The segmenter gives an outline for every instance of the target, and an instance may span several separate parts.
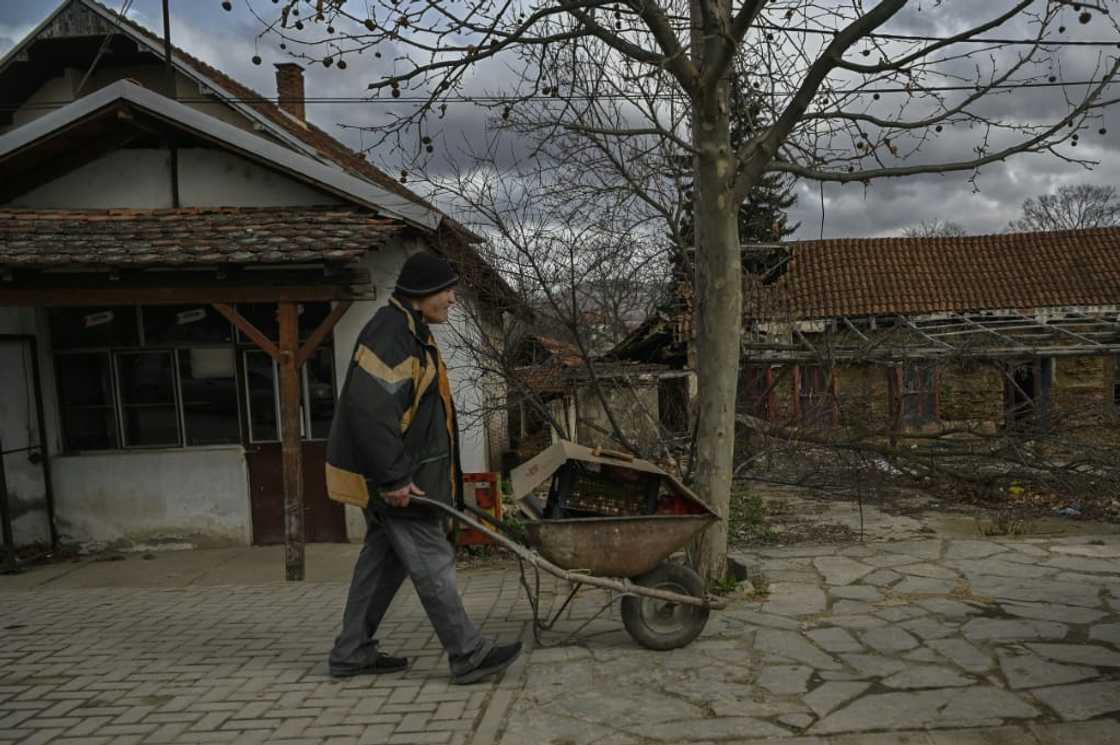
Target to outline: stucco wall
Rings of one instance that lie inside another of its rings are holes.
[[[129,149],[112,152],[16,198],[8,204],[13,207],[106,209],[111,208],[170,208],[172,204],[170,177],[170,156],[166,150]],[[179,150],[180,205],[184,207],[264,207],[323,205],[339,204],[338,198],[222,150],[194,148]]]
[[[232,447],[102,453],[55,457],[51,462],[55,494],[56,520],[61,540],[83,544],[134,544],[187,543],[195,545],[250,545],[252,536],[247,469],[241,446]]]

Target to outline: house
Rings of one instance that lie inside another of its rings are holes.
[[[278,105],[177,48],[167,62],[163,40],[92,0],[67,0],[0,61],[0,350],[0,374],[5,385],[0,422],[7,498],[6,546],[64,542],[91,543],[289,544],[289,578],[303,542],[357,539],[365,529],[360,513],[327,500],[323,476],[325,442],[335,401],[361,327],[389,295],[406,255],[423,248],[447,255],[463,275],[461,301],[471,316],[498,325],[512,292],[475,249],[476,236],[307,120],[301,68],[290,64],[277,65]],[[482,420],[465,427],[460,445],[466,471],[492,471],[503,448]],[[458,397],[467,403],[501,389],[481,390],[471,360],[457,351],[447,331],[436,328]]]
[[[882,432],[998,432],[1017,427],[1077,429],[1085,438],[1116,437],[1120,416],[1120,228],[1103,228],[1061,232],[952,237],[841,239],[744,247],[756,259],[744,275],[744,321],[739,390],[739,412],[783,426],[837,429],[856,427]],[[693,369],[691,286],[681,275],[675,305],[650,319],[611,354],[614,359],[663,364],[684,370]]]
[[[648,454],[661,454],[657,446],[662,438],[658,418],[658,392],[661,381],[686,377],[687,373],[671,369],[667,365],[621,362],[592,357],[590,364],[575,344],[538,334],[524,334],[513,347],[511,368],[508,373],[509,424],[511,455],[519,462],[526,460],[560,439],[573,439],[585,445],[615,449],[633,446]],[[626,435],[628,442],[619,442],[615,426]]]

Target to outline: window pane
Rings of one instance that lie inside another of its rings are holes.
[[[279,440],[277,421],[275,380],[273,361],[267,354],[261,351],[246,351],[245,356],[245,365],[248,391],[250,439],[255,442]]]
[[[144,306],[142,310],[145,344],[149,346],[156,346],[174,343],[229,343],[233,337],[230,323],[210,305],[173,305],[171,306]]]
[[[112,391],[109,357],[107,353],[57,355],[56,369],[59,386],[64,442],[66,450],[82,450],[115,449],[118,445]]]
[[[117,363],[123,404],[127,406],[134,405],[174,405],[174,382],[172,368],[172,353],[167,351],[138,353],[134,352],[117,354]]]
[[[257,329],[273,342],[278,342],[278,306],[274,303],[255,303],[251,304],[237,304],[237,311]],[[239,329],[238,336],[240,343],[252,343]]]
[[[181,393],[187,445],[203,445],[236,443],[240,441],[240,429],[238,415],[234,350],[227,348],[194,348],[178,350]]]
[[[310,413],[311,439],[326,439],[329,434],[335,401],[333,363],[333,349],[326,347],[318,349],[305,366],[308,383],[308,398],[307,407]]]
[[[331,306],[329,302],[318,302],[316,303],[306,303],[300,304],[298,318],[299,335],[300,339],[307,339],[327,316],[330,312]]]
[[[279,333],[278,318],[278,305],[274,303],[257,303],[253,304],[238,304],[237,309],[240,314],[272,341],[277,342]],[[300,339],[307,339],[330,312],[331,306],[329,302],[298,304],[298,326]],[[239,330],[238,335],[239,343],[252,343]]]
[[[143,407],[128,407],[123,409],[123,419],[125,442],[126,447],[147,447],[176,446],[180,445],[177,411],[174,406],[145,406]]]
[[[117,367],[122,409],[124,442],[126,447],[159,446],[174,446],[180,444],[177,408],[174,393],[173,353],[169,352],[153,352],[135,353],[131,352],[117,355]]]
[[[135,306],[114,306],[110,307],[80,307],[51,309],[50,316],[52,343],[55,349],[125,346],[137,346],[139,341]]]

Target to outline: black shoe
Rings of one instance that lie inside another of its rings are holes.
[[[365,664],[355,665],[329,665],[329,672],[332,677],[338,678],[351,677],[366,674],[377,674],[397,672],[404,670],[408,667],[408,659],[404,657],[397,657],[379,652],[373,661]]]
[[[480,662],[476,667],[463,673],[452,675],[452,683],[459,685],[471,684],[503,670],[513,663],[520,654],[522,646],[520,641],[509,645],[495,646]]]

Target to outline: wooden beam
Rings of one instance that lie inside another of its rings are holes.
[[[0,282],[0,305],[25,306],[149,305],[170,304],[260,303],[271,302],[322,302],[361,299],[347,287],[325,285],[321,286],[277,287],[260,286],[244,287],[217,286],[207,287],[165,287],[151,286],[144,288],[129,287],[76,289],[69,287],[49,287],[39,288],[9,287]]]
[[[280,347],[280,401],[282,433],[282,461],[284,496],[285,552],[285,568],[287,581],[300,581],[304,579],[305,568],[303,507],[302,454],[301,450],[300,383],[299,367],[297,361],[299,351],[298,328],[298,312],[296,303],[286,302],[279,305]]]
[[[300,349],[297,359],[297,367],[302,367],[336,325],[352,304],[350,301],[341,301],[334,306],[328,316],[318,326]]]
[[[221,303],[214,303],[213,307],[226,318],[261,349],[270,355],[272,359],[279,363],[282,363],[281,353],[273,342],[267,336],[241,315],[232,306]]]

